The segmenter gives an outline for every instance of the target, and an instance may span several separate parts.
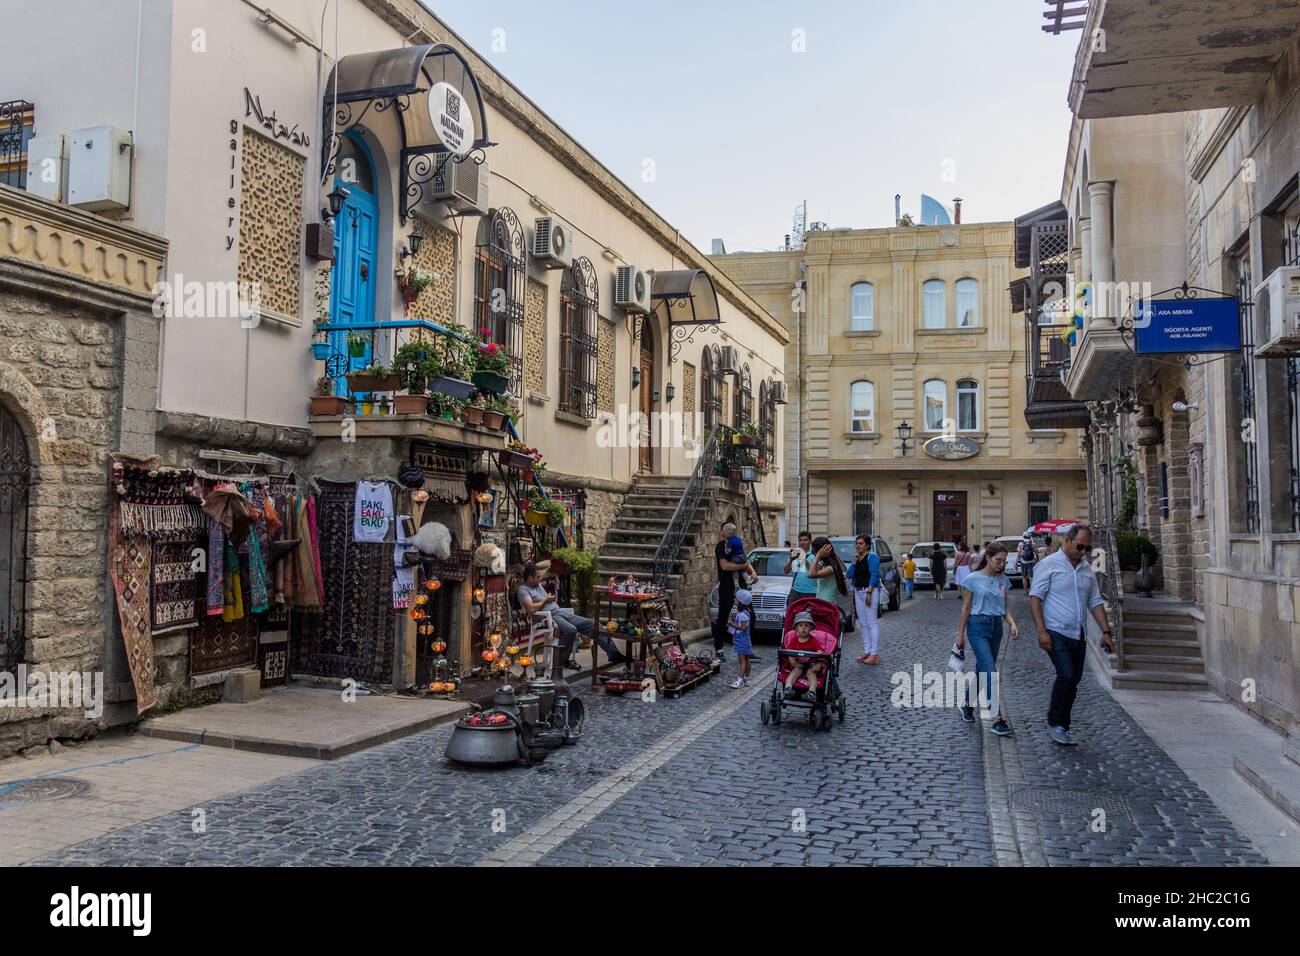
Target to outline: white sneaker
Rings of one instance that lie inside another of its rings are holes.
[[[737,677],[728,685],[733,689],[739,689],[747,686],[748,680],[742,677]]]

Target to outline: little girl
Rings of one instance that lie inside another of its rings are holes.
[[[728,631],[732,639],[733,649],[738,661],[738,675],[729,686],[735,689],[750,686],[750,675],[752,648],[750,629],[750,608],[752,596],[750,591],[742,589],[736,592],[733,609],[728,619]]]

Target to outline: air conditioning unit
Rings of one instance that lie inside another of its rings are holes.
[[[442,165],[429,183],[429,199],[436,202],[442,202],[456,215],[487,215],[490,208],[489,201],[490,171],[488,162],[477,163],[469,159],[457,162],[447,154],[435,154],[433,161]]]
[[[786,381],[776,381],[772,383],[770,392],[771,400],[774,404],[788,404],[788,387]]]
[[[106,125],[72,131],[69,135],[68,160],[69,171],[67,200],[70,205],[94,212],[123,210],[129,207],[132,153],[133,149],[131,133]]]
[[[65,136],[60,134],[34,137],[28,142],[26,186],[27,191],[56,202],[63,202],[67,200],[68,161]]]
[[[551,217],[536,218],[532,249],[532,259],[541,267],[547,269],[563,269],[572,267],[573,257],[573,237],[571,231],[556,219]]]
[[[1300,355],[1300,267],[1282,267],[1277,269],[1254,289],[1254,309],[1262,343],[1256,346],[1254,354],[1261,358],[1285,358]]]
[[[725,375],[730,374],[739,374],[737,350],[734,346],[728,345],[721,348],[720,369],[720,373]]]
[[[616,275],[615,298],[615,306],[622,308],[631,313],[648,314],[651,310],[651,279],[646,273],[634,266],[624,265],[618,267]]]

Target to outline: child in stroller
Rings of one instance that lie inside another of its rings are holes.
[[[814,730],[831,730],[831,713],[843,722],[846,702],[839,686],[840,646],[839,636],[840,612],[834,603],[810,597],[791,602],[786,611],[786,631],[778,657],[778,676],[769,700],[762,702],[760,714],[763,723],[780,724],[784,708],[790,707],[809,710],[809,721]]]

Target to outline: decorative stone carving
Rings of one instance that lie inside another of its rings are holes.
[[[604,411],[615,411],[615,349],[616,325],[601,318],[600,322],[597,353],[597,409]]]
[[[300,309],[301,230],[305,158],[291,150],[245,127],[242,134],[238,277],[239,282],[257,283],[261,308],[283,316],[298,318]]]
[[[524,388],[534,392],[543,392],[545,383],[547,299],[547,285],[530,278],[527,283],[525,296],[524,363]]]

